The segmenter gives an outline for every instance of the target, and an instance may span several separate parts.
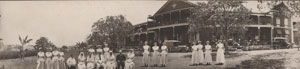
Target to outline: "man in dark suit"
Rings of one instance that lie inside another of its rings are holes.
[[[119,53],[116,58],[117,64],[117,69],[124,69],[126,57],[126,55],[122,54],[122,50],[119,50]]]

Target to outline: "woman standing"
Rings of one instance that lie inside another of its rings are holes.
[[[44,52],[40,51],[39,53],[38,51],[38,57],[37,64],[37,68],[35,69],[45,69],[45,61],[44,54],[45,56]]]
[[[198,47],[196,44],[198,43],[194,42],[193,41],[192,52],[192,58],[191,63],[192,65],[190,66],[194,66],[198,64],[197,60],[198,58],[197,57],[198,53],[197,55]]]
[[[225,62],[224,47],[224,43],[223,45],[222,41],[219,41],[217,45],[218,50],[217,51],[217,59],[216,60],[217,64],[215,65],[223,65]]]
[[[157,43],[154,43],[154,46],[152,48],[154,52],[153,53],[152,62],[153,60],[154,67],[158,66],[159,62],[159,54],[158,49],[159,51],[159,46],[157,46]]]
[[[198,46],[197,44],[198,48],[198,54],[197,52],[198,56],[198,60],[199,62],[198,61],[199,65],[201,65],[205,62],[203,50],[203,46],[201,42],[202,41],[198,41]]]
[[[86,63],[85,65],[86,58],[84,54],[84,52],[80,52],[79,56],[78,57],[79,62],[78,63],[78,69],[86,69]]]
[[[162,46],[161,47],[162,52],[161,53],[161,57],[160,62],[161,60],[160,64],[161,62],[162,67],[166,67],[166,63],[168,51],[168,49],[165,42],[164,42]]]
[[[110,50],[107,43],[105,41],[104,44],[105,47],[103,48],[105,60],[109,58],[108,57],[110,56],[109,50]]]
[[[88,50],[90,54],[87,58],[87,69],[94,69],[95,65],[95,58],[94,54],[95,50],[94,49],[90,49]]]
[[[209,43],[211,42],[207,41],[206,40],[205,51],[205,57],[206,63],[207,65],[211,65],[212,61],[211,50],[211,45]]]
[[[72,54],[70,54],[72,55],[68,58],[66,62],[68,66],[68,69],[76,69],[76,61]]]
[[[145,44],[143,47],[144,50],[143,55],[143,62],[145,67],[148,67],[149,61],[150,60],[149,56],[150,58],[149,53],[150,55],[149,49],[150,47],[146,41]]]
[[[97,68],[95,69],[103,69],[105,65],[104,66],[104,62],[103,57],[104,59],[102,52],[104,51],[100,48],[99,48],[95,51],[97,51],[97,54],[95,56],[96,66]]]
[[[133,61],[135,56],[133,48],[127,55],[127,60],[125,62],[125,67],[123,68],[128,69],[134,69],[134,65],[135,65]]]
[[[106,63],[106,69],[115,69],[116,67],[116,59],[112,52],[113,51],[109,51],[109,55],[107,59],[108,59]]]
[[[59,57],[58,56],[59,52],[57,51],[53,51],[52,54],[53,52],[53,56],[52,60],[53,64],[53,69],[59,69]]]
[[[59,69],[66,69],[65,60],[64,56],[64,52],[60,52],[59,55],[60,55],[59,60]]]
[[[52,52],[46,52],[47,59],[46,57],[46,64],[45,62],[46,66],[46,69],[53,69],[52,66],[53,66],[52,63]]]

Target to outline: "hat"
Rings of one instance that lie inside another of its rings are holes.
[[[44,57],[45,55],[45,53],[43,52],[39,52],[38,55],[40,57]]]
[[[112,50],[109,50],[110,53],[112,53]]]
[[[100,48],[99,48],[95,51],[99,52],[103,52],[104,51]]]
[[[60,53],[58,51],[54,51],[51,53],[55,56],[56,56]]]
[[[53,56],[52,55],[52,53],[50,52],[46,52],[46,56],[49,57]]]
[[[95,52],[95,50],[94,49],[90,49],[87,51],[91,52]]]

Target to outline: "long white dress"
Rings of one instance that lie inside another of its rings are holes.
[[[45,60],[44,56],[45,56],[44,52],[38,52],[37,66],[37,68],[35,69],[44,69],[45,67]]]
[[[46,56],[47,56],[45,63],[46,69],[53,69],[53,68],[52,65],[53,67],[52,57],[52,53],[50,52],[46,52]]]
[[[212,63],[211,49],[211,45],[206,45],[205,48],[205,59],[206,63]]]
[[[219,63],[225,63],[225,59],[224,50],[224,45],[222,43],[218,43],[220,44],[217,44],[218,49],[217,52],[217,57],[216,62]]]
[[[127,56],[127,58],[125,62],[125,67],[123,68],[128,69],[133,69],[135,64],[134,65],[133,59],[135,56],[135,54],[133,53],[128,53]]]
[[[154,52],[153,53],[152,60],[154,65],[155,64],[159,64],[159,51],[158,53],[159,47],[157,46],[153,46],[152,48]]]
[[[86,63],[85,65],[86,58],[83,52],[80,52],[79,56],[78,57],[78,62],[79,60],[77,67],[78,65],[78,69],[86,69]]]
[[[203,50],[201,49],[203,49],[203,45],[200,44],[196,46],[198,46],[198,54],[197,52],[198,56],[198,57],[197,61],[198,59],[198,63],[204,63],[205,62]]]
[[[91,54],[91,55],[87,57],[87,69],[94,69],[95,65],[95,58],[94,54]]]
[[[167,53],[168,54],[167,50],[167,46],[163,45],[165,46],[161,46],[161,51],[162,49],[160,62],[162,65],[165,65],[167,60],[166,61],[167,57]]]
[[[149,54],[150,54],[149,50],[150,46],[148,45],[144,45],[146,46],[143,46],[144,51],[143,54],[143,63],[147,65],[149,64],[150,59]]]
[[[85,66],[85,62],[79,62],[78,65],[78,69],[87,69],[86,64]]]
[[[198,46],[194,45],[192,47],[192,56],[191,63],[193,64],[197,64],[197,54]]]
[[[58,58],[59,52],[58,51],[54,51],[52,52],[54,56],[53,56],[52,60],[53,64],[52,68],[53,66],[53,69],[59,69],[59,56]]]
[[[114,55],[110,55],[112,56],[108,56],[108,59],[106,63],[106,69],[115,69],[116,67],[116,59]]]
[[[109,47],[104,47],[106,48],[103,48],[105,60],[107,60],[108,59],[110,55],[109,50],[110,50]]]

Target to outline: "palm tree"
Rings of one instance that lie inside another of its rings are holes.
[[[23,47],[31,41],[32,41],[32,39],[28,39],[28,35],[25,35],[27,36],[23,39],[22,40],[21,36],[19,36],[19,40],[21,44],[20,53],[21,60],[24,60],[24,56],[25,52],[23,52]]]

